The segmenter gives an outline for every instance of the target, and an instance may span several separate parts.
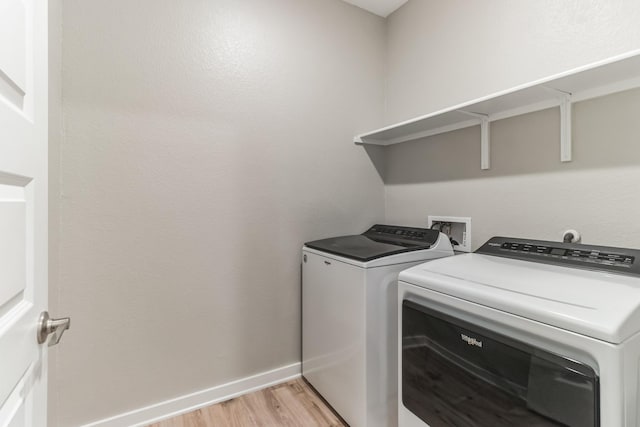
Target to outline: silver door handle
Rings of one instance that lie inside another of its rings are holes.
[[[50,334],[55,334],[49,341],[48,347],[58,344],[65,330],[70,329],[70,318],[50,319],[48,311],[43,311],[40,316],[37,331],[37,340],[40,345],[46,341]]]

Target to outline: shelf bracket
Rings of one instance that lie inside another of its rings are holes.
[[[457,110],[464,114],[478,118],[480,122],[481,132],[481,169],[486,170],[490,169],[490,119],[489,115],[461,110]]]
[[[490,169],[490,126],[489,117],[485,115],[485,116],[481,118],[481,169],[486,170]]]
[[[571,94],[566,94],[561,98],[560,111],[560,116],[561,120],[560,127],[561,135],[560,139],[561,151],[561,162],[568,162],[572,161],[572,113]]]
[[[561,162],[572,162],[572,93],[567,92],[545,86],[544,88],[549,91],[554,93],[559,96],[560,120],[560,158]]]

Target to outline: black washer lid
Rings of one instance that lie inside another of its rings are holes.
[[[307,247],[352,259],[360,261],[367,261],[388,256],[417,250],[428,249],[436,243],[439,235],[439,231],[427,229],[376,224],[361,235],[354,235],[342,236],[318,240],[305,243]]]

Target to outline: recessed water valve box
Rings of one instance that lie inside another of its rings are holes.
[[[447,235],[451,240],[453,245],[453,249],[457,251],[467,252],[471,252],[471,217],[435,216],[429,215],[428,218],[428,228],[436,229]]]

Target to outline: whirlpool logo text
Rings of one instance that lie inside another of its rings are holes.
[[[470,337],[464,334],[461,334],[461,339],[469,345],[478,346],[476,347],[482,348],[483,344],[482,341],[480,341],[475,338]]]

